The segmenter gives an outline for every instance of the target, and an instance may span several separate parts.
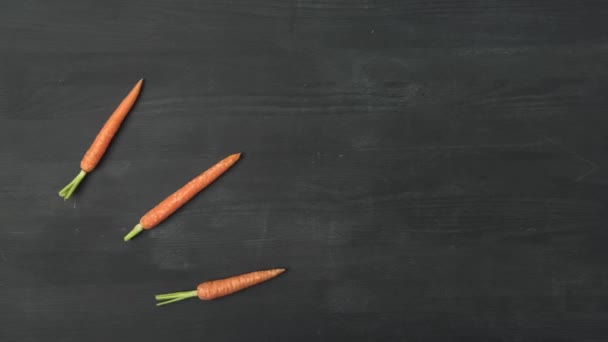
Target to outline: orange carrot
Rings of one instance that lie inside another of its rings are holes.
[[[144,229],[151,229],[160,223],[191,199],[198,193],[214,181],[238,161],[242,153],[238,153],[229,156],[219,162],[198,176],[193,179],[181,188],[165,199],[143,216],[135,227],[124,237],[124,241],[128,241]]]
[[[157,295],[155,296],[156,300],[161,301],[157,306],[163,305],[193,297],[197,297],[202,300],[210,300],[229,295],[269,280],[283,273],[286,269],[281,268],[277,269],[273,269],[253,272],[227,278],[203,282],[199,284],[196,290],[179,292]]]
[[[65,187],[58,194],[66,200],[70,197],[87,174],[93,171],[105,153],[111,141],[117,132],[125,118],[136,101],[141,90],[143,79],[141,79],[134,87],[118,106],[99,132],[92,144],[85,154],[80,164],[81,170],[79,174]]]

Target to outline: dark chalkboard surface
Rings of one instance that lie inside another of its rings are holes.
[[[0,5],[0,341],[608,341],[608,213],[608,1],[339,0],[169,0],[91,1],[3,0]],[[185,182],[226,155],[241,151],[245,156],[232,170],[156,229],[123,244],[122,237],[148,209]],[[61,201],[56,192],[77,174],[80,158],[112,110],[141,76],[147,79],[142,95],[101,164],[69,202]],[[289,271],[273,281],[215,302],[193,300],[155,308],[153,294],[190,289],[201,281],[272,267],[286,267]]]

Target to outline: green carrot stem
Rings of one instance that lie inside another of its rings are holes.
[[[182,291],[184,292],[179,292],[164,294],[157,295],[154,297],[158,300],[168,299],[172,299],[178,297],[180,297],[185,295],[189,295],[194,291]]]
[[[87,174],[85,171],[81,170],[79,174],[66,186],[59,192],[59,195],[65,200],[69,199],[78,186]]]
[[[175,302],[183,300],[187,298],[188,297],[185,297],[181,298],[177,298],[170,300],[169,300],[162,302],[156,304],[156,306],[161,306]]]
[[[171,293],[158,295],[155,296],[155,299],[160,301],[164,300],[166,300],[155,305],[160,306],[168,304],[186,299],[194,297],[197,297],[197,292],[198,291],[194,290],[192,291],[188,291]]]
[[[143,227],[139,222],[124,238],[124,240],[125,242],[130,240],[135,236],[140,233],[143,229]]]

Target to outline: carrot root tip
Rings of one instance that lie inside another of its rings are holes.
[[[67,185],[60,191],[59,192],[59,196],[63,198],[65,200],[69,199],[74,192],[78,186],[80,184],[87,174],[85,171],[81,170],[79,174]]]
[[[125,242],[130,240],[135,236],[140,233],[143,229],[143,227],[139,222],[124,238],[124,240]]]

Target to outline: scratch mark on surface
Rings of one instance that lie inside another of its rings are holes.
[[[301,6],[300,5],[299,0],[292,0],[290,7],[291,7],[290,12],[291,12],[289,16],[288,23],[288,32],[290,33],[294,33],[298,16],[298,11]]]
[[[1,248],[0,250],[0,256],[4,263],[5,261],[5,263],[8,262],[8,260],[3,250]]]
[[[268,233],[268,220],[266,219],[264,219],[262,233],[261,231],[260,239],[261,241],[265,241],[267,237]],[[260,247],[262,247],[261,245]]]
[[[492,149],[510,149],[514,148],[518,149],[523,148],[537,148],[543,146],[542,142],[531,142],[533,143],[513,144],[490,144],[468,145],[433,145],[413,146],[393,147],[389,148],[375,147],[369,147],[357,148],[357,150],[362,151],[377,151],[390,150],[413,151],[438,150],[466,150],[473,149],[471,150]]]
[[[591,174],[596,171],[597,168],[598,170],[598,166],[597,165],[593,163],[592,168],[588,171],[580,176],[576,179],[576,182],[579,182],[583,180],[583,179]]]
[[[579,182],[596,171],[600,167],[596,163],[584,157],[580,154],[573,150],[568,149],[562,144],[548,137],[544,136],[543,138],[550,143],[556,146],[561,150],[566,153],[573,156],[577,159],[584,162],[590,166],[588,170],[581,175],[575,179],[575,182]]]
[[[268,217],[266,216],[263,221],[263,226],[259,236],[255,241],[256,247],[256,257],[260,257],[265,249],[265,245],[268,241]]]

